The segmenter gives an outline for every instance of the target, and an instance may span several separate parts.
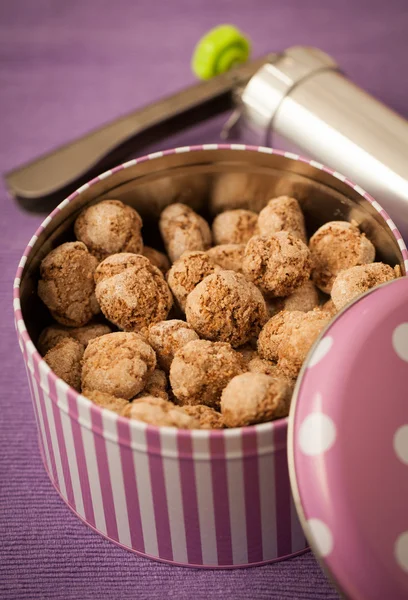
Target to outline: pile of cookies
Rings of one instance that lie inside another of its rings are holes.
[[[335,221],[323,224],[308,241],[302,209],[296,199],[287,196],[271,199],[259,213],[242,209],[226,210],[216,216],[211,225],[188,206],[180,203],[168,205],[161,214],[159,226],[166,253],[144,245],[142,235],[142,220],[137,211],[117,200],[106,200],[85,208],[76,220],[74,228],[76,241],[65,243],[52,250],[41,263],[38,294],[56,322],[41,333],[37,347],[53,371],[66,382],[96,404],[126,417],[152,424],[191,429],[247,426],[287,416],[296,378],[313,343],[335,314],[357,296],[373,287],[399,276],[399,269],[375,261],[375,247],[354,222]]]

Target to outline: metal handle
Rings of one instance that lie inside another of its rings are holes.
[[[27,209],[37,211],[47,210],[68,195],[78,187],[99,173],[121,162],[133,152],[140,151],[145,147],[232,108],[234,103],[234,91],[239,87],[244,86],[265,62],[273,59],[274,55],[267,55],[207,81],[192,86],[183,91],[129,114],[106,125],[33,161],[5,174],[6,184],[10,192]]]

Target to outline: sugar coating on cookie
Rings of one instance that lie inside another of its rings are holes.
[[[97,338],[89,342],[83,357],[82,376],[82,388],[91,391],[96,390],[129,400],[137,395],[146,385],[149,377],[156,367],[156,359],[155,352],[142,336],[135,333],[115,332]]]
[[[239,209],[225,211],[216,216],[212,225],[212,233],[214,244],[218,245],[227,244],[246,244],[255,233],[257,225],[258,217],[257,213],[247,210]]]
[[[336,309],[339,311],[350,302],[362,294],[375,287],[384,283],[391,281],[396,278],[396,274],[393,268],[383,263],[373,263],[365,265],[356,266],[346,270],[338,274],[333,283],[331,294],[332,301]]]
[[[257,345],[259,356],[264,359],[274,362],[278,360],[280,346],[293,327],[301,323],[305,316],[305,313],[298,311],[282,311],[268,320],[259,335]]]
[[[330,316],[323,316],[320,310],[305,313],[303,320],[292,327],[280,344],[278,354],[278,366],[284,375],[292,378],[296,378],[312,346],[322,331],[330,321]]]
[[[100,261],[110,255],[122,252],[141,253],[143,249],[143,242],[141,233],[142,219],[136,210],[118,200],[104,200],[83,210],[75,221],[74,231],[78,240],[85,243],[91,253]]]
[[[160,369],[156,368],[151,374],[147,380],[146,384],[144,388],[136,397],[139,398],[146,396],[150,396],[159,397],[168,401],[169,397],[167,392],[168,386],[168,382],[167,377],[165,372]]]
[[[86,347],[90,340],[113,331],[107,324],[91,323],[82,327],[76,328],[70,328],[59,325],[52,325],[45,328],[41,333],[38,340],[38,348],[42,356],[62,339],[70,337],[77,340]]]
[[[261,210],[258,219],[258,225],[259,235],[266,236],[282,231],[286,231],[306,243],[307,241],[304,216],[297,199],[287,196],[280,196],[269,201],[266,207]]]
[[[87,247],[81,242],[67,242],[54,249],[42,260],[40,268],[40,279],[38,283],[38,294],[40,298],[48,308],[56,321],[61,324],[73,327],[80,327],[89,322],[92,317],[101,311],[95,296],[94,272],[97,266],[97,259],[89,253]]]
[[[180,308],[184,311],[187,297],[190,292],[207,276],[220,269],[212,260],[206,252],[199,251],[185,252],[181,257],[174,262],[167,275],[167,282]]]
[[[200,429],[200,422],[192,416],[187,414],[183,409],[164,399],[151,396],[146,396],[129,403],[122,412],[122,416],[135,420],[142,421],[151,425],[160,426],[166,426],[187,429]]]
[[[83,390],[81,395],[83,395],[94,403],[102,408],[107,409],[114,412],[118,414],[122,414],[123,410],[129,403],[129,401],[123,398],[116,397],[111,394],[106,393],[96,390]]]
[[[168,258],[164,253],[157,250],[149,246],[144,246],[142,254],[149,259],[152,264],[156,267],[165,275],[170,268],[170,262]]]
[[[232,379],[223,391],[221,401],[221,412],[227,427],[240,427],[269,421],[287,416],[289,409],[292,391],[286,379],[272,376],[261,373],[247,372]]]
[[[225,427],[223,418],[221,413],[207,406],[203,405],[197,405],[191,406],[186,404],[183,408],[186,413],[199,421],[201,429],[221,429]]]
[[[186,305],[186,315],[187,321],[201,337],[214,341],[227,342],[236,347],[244,344],[256,336],[267,319],[267,311],[265,301],[260,290],[242,275],[233,271],[223,270],[208,276],[188,295]]]
[[[246,246],[243,264],[243,271],[246,277],[266,293],[274,297],[284,297],[291,294],[309,279],[311,270],[311,261],[309,249],[301,240],[286,232],[282,231],[265,237],[259,236],[253,236]]]
[[[201,404],[215,408],[219,406],[222,390],[233,377],[245,371],[245,364],[241,355],[233,350],[230,344],[219,342],[212,342],[205,340],[191,341],[177,352],[171,365],[170,372],[170,381],[173,392],[180,404],[196,405]]]
[[[159,269],[152,264],[145,256],[124,253],[110,256],[99,265],[95,273],[96,287],[95,292],[102,311],[105,317],[124,331],[145,332],[150,325],[166,318],[171,308],[173,300],[170,290]]]
[[[245,251],[245,244],[224,244],[212,247],[206,252],[212,261],[224,270],[232,270],[242,274],[242,264]]]
[[[178,259],[184,252],[191,251],[206,251],[211,245],[211,232],[208,223],[188,206],[181,203],[176,203],[170,205],[164,209],[160,216],[159,225],[160,231],[168,254],[172,262]]]
[[[63,338],[47,352],[44,357],[45,361],[58,377],[65,381],[69,385],[78,391],[81,389],[81,362],[84,352],[84,346],[79,342],[71,338]]]
[[[199,339],[199,337],[192,327],[184,321],[176,319],[166,321],[162,321],[150,326],[148,333],[148,341],[156,353],[158,364],[165,372],[169,372],[175,353],[188,343]]]
[[[324,292],[330,294],[335,277],[343,270],[356,266],[374,262],[375,256],[375,247],[367,237],[354,224],[343,221],[332,221],[325,224],[318,229],[311,238],[309,244],[313,263],[312,278],[316,286]]]

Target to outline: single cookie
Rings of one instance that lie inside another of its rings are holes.
[[[141,254],[143,249],[143,242],[141,234],[142,220],[137,211],[117,200],[105,200],[84,209],[76,219],[74,227],[74,231],[78,240],[85,243],[91,253],[100,261],[110,255],[125,252]]]
[[[261,358],[274,362],[278,360],[280,346],[289,334],[292,328],[300,324],[305,317],[305,313],[298,311],[282,311],[270,319],[265,325],[261,331],[258,338],[258,352]]]
[[[188,415],[183,409],[161,398],[150,396],[146,396],[129,403],[122,412],[122,416],[135,420],[142,421],[151,425],[160,426],[166,426],[187,429],[196,429],[200,428],[200,422],[192,416]]]
[[[255,236],[247,243],[243,264],[243,271],[246,277],[256,285],[265,293],[275,297],[283,297],[291,294],[309,280],[311,269],[311,262],[309,249],[301,240],[286,232],[282,231],[267,237]]]
[[[187,321],[201,337],[215,341],[227,342],[236,347],[244,344],[256,336],[267,319],[267,311],[265,301],[259,289],[238,272],[222,270],[218,272],[208,276],[188,295],[186,305],[186,315]]]
[[[66,338],[61,340],[45,354],[44,359],[45,361],[58,377],[65,381],[69,385],[78,391],[81,391],[81,362],[84,352],[84,346],[79,342],[71,338]]]
[[[221,400],[221,412],[227,427],[240,427],[269,421],[287,416],[288,414],[292,391],[286,380],[259,373],[251,373],[247,372],[232,379],[224,389]]]
[[[160,271],[144,256],[124,253],[110,256],[99,265],[95,273],[96,287],[95,292],[103,313],[109,320],[124,331],[145,332],[150,325],[166,318],[172,306],[172,296],[169,288]]]
[[[190,292],[208,275],[220,269],[211,259],[206,252],[196,251],[184,253],[181,257],[174,262],[168,273],[167,280],[169,286],[180,308],[184,311],[187,297]]]
[[[191,251],[203,251],[208,249],[211,245],[211,232],[208,223],[188,206],[180,203],[172,204],[165,208],[161,214],[159,224],[160,231],[168,254],[172,262],[178,259],[184,252]]]
[[[252,211],[240,209],[226,211],[215,217],[212,226],[212,232],[214,244],[218,245],[227,244],[246,244],[255,233],[258,219],[258,215]]]
[[[269,236],[280,231],[286,231],[299,239],[306,244],[307,240],[304,217],[298,201],[294,198],[287,196],[281,196],[270,200],[265,208],[263,208],[259,214],[258,221],[258,228],[260,236]]]
[[[333,221],[325,224],[317,230],[310,240],[309,245],[313,262],[312,278],[316,286],[323,292],[330,294],[334,280],[341,271],[357,265],[361,265],[374,262],[375,256],[375,249],[373,245],[359,229],[354,224],[341,221]]]
[[[99,337],[89,342],[83,357],[82,376],[82,388],[91,391],[96,390],[129,400],[137,395],[146,385],[149,377],[156,367],[156,357],[153,349],[140,335],[133,333],[116,332]]]
[[[41,262],[40,271],[41,278],[38,283],[38,294],[40,298],[48,308],[56,321],[61,324],[73,327],[81,327],[90,321],[93,316],[101,311],[95,296],[94,272],[97,265],[97,259],[89,253],[87,247],[81,242],[69,242],[61,245],[50,252]]]
[[[173,319],[174,320],[162,321],[151,326],[148,332],[148,341],[156,353],[159,366],[166,372],[169,372],[175,353],[189,342],[200,338],[190,325],[184,321]]]
[[[219,406],[222,390],[233,377],[245,371],[245,364],[241,355],[233,350],[230,345],[226,343],[198,340],[190,342],[177,352],[171,365],[170,372],[170,382],[174,394],[180,403],[192,405],[202,404],[215,408]]]
[[[331,294],[333,304],[338,311],[362,294],[375,287],[384,283],[391,281],[397,277],[393,268],[388,265],[381,263],[374,263],[365,265],[356,266],[346,270],[338,274],[333,283]]]

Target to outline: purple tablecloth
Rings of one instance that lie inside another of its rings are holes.
[[[354,80],[400,112],[407,114],[408,80],[404,70],[408,44],[405,0],[344,0],[337,5],[332,1],[306,0],[167,0],[160,2],[149,0],[69,0],[4,0],[0,4],[0,170],[5,171],[109,119],[182,88],[193,81],[189,66],[191,51],[198,38],[211,27],[222,22],[234,22],[251,36],[255,55],[297,44],[315,45],[331,53]],[[311,554],[261,568],[227,571],[200,571],[169,566],[142,559],[113,545],[86,527],[66,508],[51,486],[40,461],[33,414],[24,370],[13,328],[11,301],[12,280],[22,251],[42,217],[24,213],[13,203],[0,183],[1,218],[0,319],[1,398],[0,425],[0,597],[8,599],[100,599],[149,598],[313,599],[338,597]],[[216,128],[208,126],[198,138],[187,136],[177,142],[216,142]]]

